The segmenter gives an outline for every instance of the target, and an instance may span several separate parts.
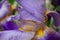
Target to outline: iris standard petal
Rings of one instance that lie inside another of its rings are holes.
[[[43,14],[45,10],[45,1],[43,0],[17,0],[17,1],[23,8],[24,9],[34,16],[38,19],[40,20],[41,18],[43,20],[44,19]]]
[[[21,9],[19,7],[18,12],[19,14],[17,16],[21,15],[20,16],[20,19],[27,20],[31,20],[37,22],[42,22],[44,20],[40,19],[40,20],[36,17],[34,15],[30,14],[31,13],[23,9]]]
[[[31,40],[34,36],[35,33],[33,32],[24,32],[16,30],[13,30],[9,31],[4,31],[0,32],[0,40]]]
[[[26,29],[28,30],[29,29],[30,30],[35,31],[35,30],[43,25],[43,20],[41,18],[40,20],[31,14],[29,14],[31,13],[25,10],[26,9],[18,8],[18,13],[15,17],[16,20],[19,20],[18,25],[20,26],[18,27],[23,27],[24,31]],[[27,26],[29,28],[27,29]],[[18,18],[19,18],[20,19],[18,19]]]
[[[49,17],[47,18],[53,17],[55,26],[60,26],[60,17],[59,19],[60,15],[56,12],[50,12],[47,16]]]

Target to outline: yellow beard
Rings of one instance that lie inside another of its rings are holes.
[[[36,31],[36,35],[40,37],[44,37],[44,28],[42,26],[40,29]]]

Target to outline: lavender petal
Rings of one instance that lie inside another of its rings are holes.
[[[4,31],[0,32],[0,40],[31,40],[34,35],[34,32],[23,32],[16,30],[12,30],[10,31]]]
[[[9,9],[9,3],[5,1],[5,3],[4,1],[2,5],[1,3],[0,14],[0,19],[3,18],[7,13],[8,15]]]
[[[38,19],[40,20],[40,19],[44,20],[43,14],[45,10],[45,1],[43,0],[17,0],[17,1],[23,8],[24,9],[28,12],[34,16]]]

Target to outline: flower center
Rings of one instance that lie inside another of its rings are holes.
[[[38,31],[37,29],[36,35],[40,37],[44,37],[44,28],[42,26]]]

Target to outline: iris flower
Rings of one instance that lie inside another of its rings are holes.
[[[26,4],[24,4],[26,2],[23,0],[22,3],[21,3],[22,5],[21,5],[23,8],[18,8],[18,15],[17,16],[21,16],[19,17],[20,18],[20,20],[30,20],[30,21],[38,22],[38,25],[42,23],[44,25],[43,22],[44,22],[44,17],[43,14],[45,12],[45,3],[44,0],[42,0],[42,1],[40,0],[39,1],[36,0],[36,1],[33,2],[32,0],[31,1],[30,0],[29,1],[27,0],[27,2],[26,3],[27,3],[27,5]],[[17,0],[17,1],[20,4],[20,1]],[[41,4],[39,4],[40,2],[41,1]],[[30,3],[32,3],[32,5]],[[25,9],[25,7],[27,8]],[[24,1],[24,3],[23,2]],[[37,15],[39,15],[37,16]],[[16,18],[16,16],[15,17]],[[22,3],[23,3],[23,4]],[[24,6],[23,6],[24,5]],[[26,5],[26,6],[25,6]],[[30,5],[30,6],[29,5]],[[33,8],[33,9],[32,9]],[[26,14],[27,14],[27,15]],[[21,24],[22,24],[22,23]],[[21,26],[21,25],[20,25]]]
[[[13,15],[13,17],[10,17],[6,19],[2,24],[1,22],[1,25],[3,29],[4,30],[0,32],[0,40],[60,40],[60,34],[53,29],[46,26],[45,22],[45,18],[44,15],[46,11],[45,0],[16,0],[16,1],[20,6],[17,7],[18,14],[17,15]],[[60,23],[58,19],[60,18],[58,18],[59,14],[52,12],[54,13],[48,13],[47,16],[50,17],[52,16],[54,19],[54,25],[56,26],[60,26]],[[10,20],[6,20],[10,18],[11,18]],[[57,19],[56,20],[56,18],[57,18]],[[58,23],[58,24],[57,25],[57,23]],[[6,30],[6,31],[5,32],[5,30]]]

